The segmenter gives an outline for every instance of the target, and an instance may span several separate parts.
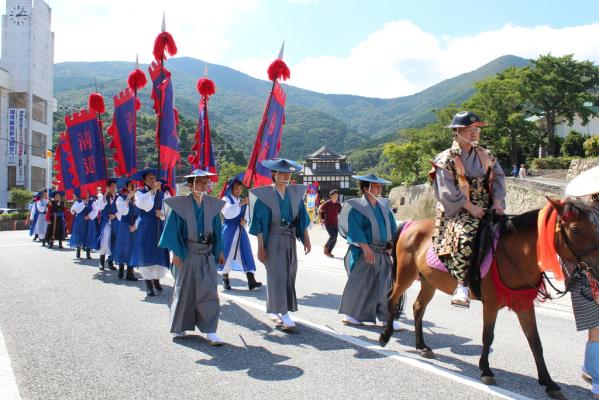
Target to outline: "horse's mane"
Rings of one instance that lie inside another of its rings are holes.
[[[537,221],[540,209],[533,209],[535,210],[528,211],[522,214],[510,216],[510,218],[502,221],[501,228],[501,235],[508,235],[515,232],[526,232],[538,229],[537,228]]]

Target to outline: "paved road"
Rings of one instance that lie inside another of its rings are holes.
[[[379,327],[352,328],[342,325],[337,310],[346,278],[340,257],[346,247],[342,244],[334,252],[338,257],[331,261],[320,254],[326,233],[316,226],[312,231],[315,250],[307,256],[301,255],[297,286],[300,310],[296,315],[302,326],[299,333],[288,335],[275,329],[264,313],[265,289],[248,292],[242,275],[233,275],[234,290],[224,293],[219,286],[222,307],[219,333],[228,343],[226,347],[212,348],[198,336],[173,341],[168,332],[168,313],[173,281],[166,279],[164,294],[147,299],[141,284],[117,280],[114,272],[100,272],[96,266],[97,261],[75,261],[73,250],[53,251],[31,242],[24,232],[0,232],[0,325],[22,399],[80,399],[271,398],[275,397],[324,399],[363,398],[428,399],[547,398],[537,382],[533,360],[514,313],[500,312],[491,359],[499,387],[487,387],[479,383],[478,358],[481,348],[481,306],[476,302],[469,311],[452,308],[446,295],[436,295],[426,315],[425,338],[437,355],[435,360],[422,360],[414,350],[413,320],[410,309],[402,321],[406,330],[396,333],[385,350],[378,346]],[[588,388],[579,376],[586,336],[576,332],[567,300],[538,308],[538,319],[549,371],[570,399],[590,398]],[[417,292],[417,285],[409,290],[410,304]],[[259,264],[258,279],[264,279],[264,268]],[[0,389],[5,380],[0,370]]]

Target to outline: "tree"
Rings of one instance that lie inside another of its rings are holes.
[[[589,138],[584,142],[583,146],[585,150],[585,155],[588,157],[599,157],[599,135],[596,135]]]
[[[589,137],[588,135],[584,135],[576,131],[571,130],[566,137],[561,147],[561,151],[564,156],[575,156],[584,157],[585,155],[584,143]]]
[[[212,191],[213,195],[218,196],[226,182],[231,178],[240,173],[245,171],[245,166],[240,166],[228,161],[224,161],[219,165],[219,169],[218,174],[219,174],[218,181],[214,186]]]
[[[509,159],[510,164],[519,164],[519,152],[524,151],[527,155],[539,145],[540,139],[536,126],[531,122],[525,120],[525,101],[521,92],[523,69],[510,68],[494,76],[475,83],[476,93],[463,104],[465,108],[478,114],[490,125],[484,129],[480,140],[500,159]]]
[[[34,195],[34,193],[28,190],[19,188],[12,188],[10,194],[11,202],[15,203],[16,207],[20,209],[25,209],[28,203],[30,202]]]
[[[583,124],[587,124],[592,111],[584,106],[584,102],[593,102],[599,99],[598,95],[591,91],[599,86],[599,68],[590,61],[584,61],[580,62],[573,59],[573,55],[566,55],[562,57],[555,57],[549,54],[541,56],[536,60],[532,61],[533,65],[524,69],[522,77],[522,92],[525,99],[529,102],[532,112],[541,114],[545,119],[544,130],[548,140],[548,151],[550,155],[557,156],[557,150],[555,132],[555,126],[567,120],[571,125],[575,117],[579,116],[582,120]]]
[[[430,149],[427,150],[422,143],[414,142],[410,142],[401,144],[391,143],[385,144],[384,153],[394,167],[393,172],[398,175],[400,180],[408,184],[415,184],[423,181],[430,166],[429,160],[431,159]]]

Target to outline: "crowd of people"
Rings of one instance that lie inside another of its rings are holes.
[[[127,178],[109,179],[105,191],[100,188],[95,196],[83,195],[77,190],[69,213],[74,216],[71,228],[66,222],[67,211],[63,191],[39,192],[32,206],[30,234],[44,246],[62,248],[68,230],[71,234],[69,245],[80,259],[82,249],[89,260],[93,249],[100,254],[99,269],[118,270],[117,278],[136,281],[135,268],[145,284],[147,297],[162,291],[161,281],[170,267],[175,278],[175,287],[170,311],[171,333],[176,337],[185,337],[197,327],[211,345],[222,345],[223,341],[217,334],[220,306],[217,288],[219,272],[225,290],[231,290],[230,274],[234,271],[245,273],[249,291],[263,287],[254,276],[256,266],[248,234],[256,236],[258,260],[266,267],[266,311],[282,331],[291,332],[299,329],[292,316],[298,309],[295,284],[298,266],[296,239],[306,255],[311,251],[310,230],[311,221],[304,202],[306,186],[291,183],[292,174],[303,168],[293,161],[281,158],[261,162],[272,174],[272,184],[250,189],[248,198],[242,198],[243,178],[241,174],[229,180],[219,199],[208,192],[211,172],[196,170],[184,177],[191,192],[185,196],[172,196],[165,182],[157,181],[157,169],[144,169]],[[478,144],[481,128],[486,125],[475,113],[462,112],[455,115],[449,127],[453,134],[452,146],[435,157],[430,175],[437,203],[432,248],[457,283],[450,304],[469,308],[471,295],[465,276],[474,263],[475,245],[481,219],[488,213],[505,215],[505,174],[491,153]],[[389,314],[387,294],[393,283],[393,241],[398,229],[389,201],[382,196],[383,186],[391,183],[373,174],[351,176],[358,182],[360,196],[339,204],[339,191],[332,190],[327,201],[319,207],[318,218],[330,236],[323,248],[324,255],[331,258],[339,233],[350,245],[344,261],[348,279],[338,308],[344,324],[387,323]],[[576,290],[571,291],[578,330],[590,330],[584,365],[585,379],[599,383],[599,285],[588,275],[576,281]],[[571,183],[566,191],[568,195],[590,199],[595,204],[599,204],[598,167]],[[599,384],[593,384],[593,393],[599,394]],[[573,268],[562,260],[565,272]],[[399,329],[399,321],[393,320],[393,329]]]

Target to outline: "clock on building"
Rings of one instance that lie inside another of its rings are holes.
[[[25,23],[26,23],[28,17],[27,10],[22,6],[14,6],[10,11],[8,15],[9,21],[17,25],[21,25]]]

